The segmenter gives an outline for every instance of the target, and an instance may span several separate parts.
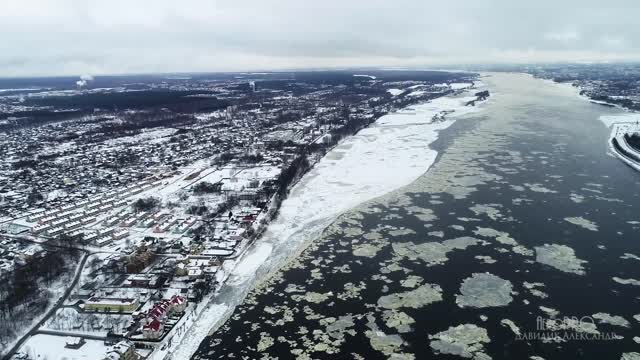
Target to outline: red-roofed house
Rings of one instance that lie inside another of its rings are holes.
[[[161,337],[163,332],[164,328],[163,322],[162,322],[157,319],[153,319],[147,324],[143,326],[143,336],[148,339],[157,339]]]
[[[170,302],[172,307],[172,311],[179,313],[183,313],[185,309],[187,304],[187,300],[183,297],[178,295],[174,295],[171,299]]]

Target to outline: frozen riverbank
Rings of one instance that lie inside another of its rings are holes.
[[[465,96],[438,98],[428,103],[410,107],[400,112],[383,116],[377,122],[344,141],[327,154],[299,183],[295,185],[281,207],[278,218],[270,224],[264,235],[241,257],[219,294],[211,310],[227,309],[216,321],[210,321],[208,327],[194,329],[189,342],[177,347],[171,356],[182,359],[190,357],[197,348],[195,337],[203,338],[222,324],[257,282],[284,264],[290,256],[294,255],[303,248],[305,243],[315,238],[342,213],[362,203],[410,183],[426,172],[436,159],[437,152],[429,148],[429,144],[437,139],[439,131],[450,126],[458,116],[480,111],[481,107],[463,106],[466,102],[476,98],[468,96],[479,90],[473,89]],[[433,116],[444,111],[452,111],[443,122],[432,123]]]
[[[600,120],[611,130],[610,136],[608,142],[608,146],[610,153],[635,170],[640,171],[640,154],[634,149],[629,146],[625,138],[625,134],[636,133],[640,131],[640,125],[638,125],[638,121],[640,121],[640,114],[633,112],[625,112],[620,114],[600,116]]]
[[[480,113],[473,114],[439,134],[435,147],[441,152],[429,171],[408,185],[347,211],[304,251],[251,291],[225,324],[203,342],[194,359],[261,358],[291,358],[426,359],[466,351],[477,358],[510,359],[583,359],[582,354],[593,354],[593,359],[620,358],[620,354],[635,349],[633,320],[638,308],[628,301],[636,290],[632,283],[640,277],[635,257],[640,251],[634,236],[637,232],[637,193],[637,176],[602,150],[608,131],[597,118],[620,111],[586,102],[570,87],[552,84],[522,75],[496,73],[484,78],[495,97]],[[536,332],[536,320],[556,316],[593,317],[599,334],[614,333],[622,335],[613,341],[577,341],[583,329],[567,328],[562,346],[544,339],[524,340],[524,334]],[[611,329],[612,323],[629,325]]]

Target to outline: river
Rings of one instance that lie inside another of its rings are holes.
[[[375,188],[373,200],[361,196],[343,204],[352,210],[328,208],[338,219],[332,222],[320,216],[313,231],[330,226],[300,254],[250,292],[226,323],[201,343],[193,359],[389,359],[466,358],[485,359],[615,359],[640,348],[633,338],[639,335],[640,265],[638,173],[607,153],[608,128],[598,119],[621,111],[592,103],[578,96],[575,89],[519,74],[493,73],[482,79],[493,95],[480,111],[466,113],[454,123],[441,126],[438,139],[428,146],[427,137],[410,145],[415,162],[377,152],[375,161],[388,161],[389,170],[379,167],[358,178],[329,179],[355,183],[395,174],[408,181],[401,168],[421,163],[429,170],[407,185],[392,190],[403,181]],[[250,269],[229,280],[244,295],[248,290],[242,276],[259,272],[260,257],[269,257],[278,243],[268,239],[243,268]],[[422,127],[406,127],[399,120],[391,125],[402,130],[378,129],[378,137],[387,130],[396,147],[412,135],[401,131],[423,132]],[[322,196],[323,204],[331,203],[331,197],[349,196],[353,194],[328,192]],[[289,246],[295,248],[315,237],[314,231]],[[351,147],[343,147],[343,157],[353,153],[367,160],[368,152],[350,152]],[[273,226],[292,227],[291,233],[305,232],[293,224],[277,223]],[[315,205],[301,201],[299,209]],[[369,200],[357,206],[358,200]]]

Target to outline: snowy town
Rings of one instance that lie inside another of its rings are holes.
[[[376,76],[338,73],[326,79],[307,74],[307,78],[262,79],[249,76],[211,81],[180,80],[147,83],[150,92],[177,93],[180,100],[170,99],[152,106],[112,109],[93,107],[78,117],[77,97],[105,103],[104,97],[128,95],[127,87],[97,88],[90,79],[70,90],[44,90],[31,93],[9,92],[0,98],[5,115],[0,134],[0,151],[5,155],[0,161],[0,238],[1,316],[13,325],[0,328],[0,342],[7,358],[20,359],[72,358],[117,359],[161,358],[157,353],[181,340],[216,293],[249,244],[259,240],[291,186],[332,146],[389,112],[473,86],[465,73],[447,75],[441,82],[399,79],[383,80]],[[70,118],[53,120],[40,114],[53,110],[70,112]],[[48,103],[61,98],[74,109],[23,104]],[[433,121],[442,121],[447,113],[434,115]],[[189,106],[171,106],[186,98]]]

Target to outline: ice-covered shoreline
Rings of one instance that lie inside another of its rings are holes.
[[[287,263],[288,259],[301,251],[341,214],[365,202],[388,193],[412,182],[425,173],[436,160],[437,152],[428,146],[438,138],[438,132],[451,126],[457,117],[480,111],[483,105],[465,106],[466,102],[475,98],[472,94],[480,89],[472,89],[463,95],[438,98],[426,103],[409,107],[401,111],[383,116],[368,128],[345,140],[325,155],[292,189],[288,197],[282,204],[278,218],[271,223],[263,236],[240,257],[210,308],[217,316],[208,316],[206,309],[202,316],[208,319],[208,328],[194,328],[189,340],[176,347],[170,354],[172,358],[186,359],[191,357],[204,337],[221,326],[256,284]],[[433,116],[448,110],[456,110],[446,116],[446,120],[432,123]]]

